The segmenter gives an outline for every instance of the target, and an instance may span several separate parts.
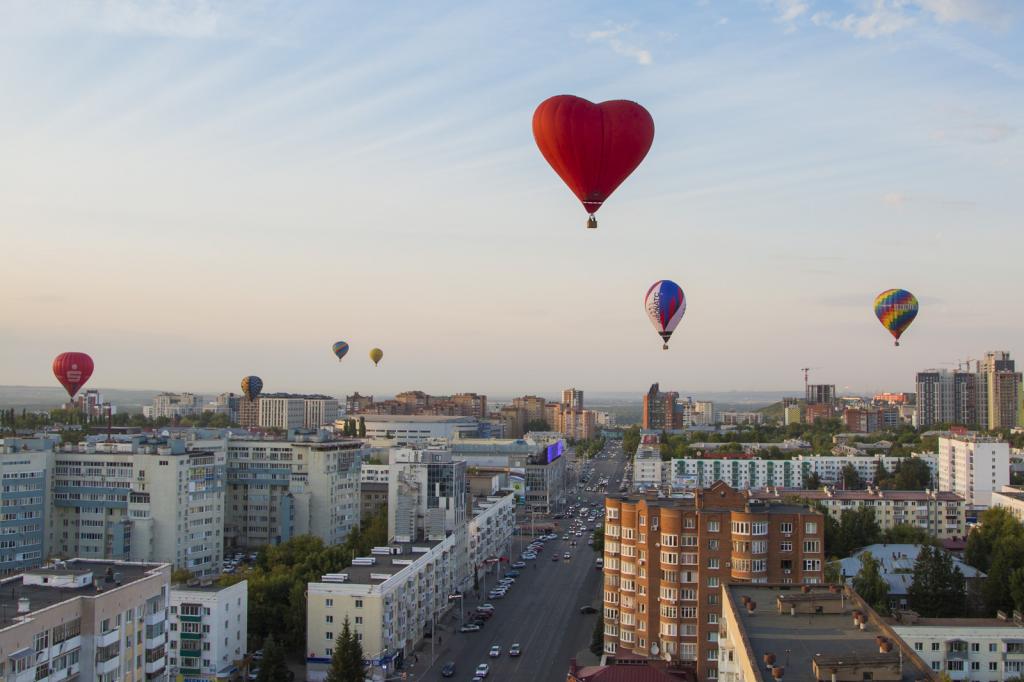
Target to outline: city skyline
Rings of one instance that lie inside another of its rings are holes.
[[[643,393],[651,382],[681,390],[801,390],[800,366],[817,367],[811,379],[858,392],[913,389],[915,373],[999,349],[1017,355],[1024,332],[1011,316],[1022,239],[1013,202],[1023,165],[1020,8],[1011,2],[825,2],[778,0],[755,3],[694,3],[624,8],[612,3],[525,6],[517,17],[496,3],[435,10],[406,4],[380,12],[356,6],[304,5],[301,11],[264,5],[242,9],[216,3],[100,4],[19,3],[5,7],[0,25],[0,141],[17,163],[0,168],[6,244],[10,254],[2,280],[8,292],[0,336],[0,372],[5,384],[49,386],[51,359],[66,349],[89,352],[97,361],[90,387],[235,392],[242,375],[259,374],[270,391],[394,393],[403,390],[555,393],[565,387]],[[586,231],[581,208],[542,159],[530,135],[530,115],[540,100],[559,93],[637,100],[652,112],[657,130],[650,156],[601,211],[599,230]],[[689,306],[667,352],[646,319],[641,302],[647,286],[665,277],[681,284]],[[903,286],[921,300],[921,313],[896,350],[870,310],[875,294]],[[340,366],[329,349],[340,338],[352,349]],[[365,356],[376,345],[386,354],[376,369]]]

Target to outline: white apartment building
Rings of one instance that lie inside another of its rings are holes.
[[[174,585],[170,591],[168,662],[168,671],[172,678],[208,682],[230,679],[247,650],[247,581],[242,581],[228,587]]]
[[[469,563],[468,570],[471,576],[475,570],[477,579],[482,581],[487,572],[496,572],[502,569],[502,564],[493,560],[511,554],[511,541],[516,524],[515,505],[515,495],[510,494],[501,496],[489,496],[476,502],[472,517],[468,523],[468,553]]]
[[[62,680],[79,680],[93,682],[135,682],[166,681],[166,619],[170,564],[147,564],[74,559],[6,578],[0,584],[0,668],[4,680],[15,682],[58,682]]]
[[[187,416],[193,416],[201,413],[203,406],[201,397],[191,393],[165,393],[154,396],[152,406],[144,407],[144,415],[150,418],[157,419],[164,418],[175,419]]]
[[[364,462],[361,466],[360,473],[360,483],[388,483],[390,479],[390,474],[391,468],[389,464],[368,464]]]
[[[265,428],[275,428],[286,430],[304,427],[306,413],[305,402],[302,397],[283,394],[265,394],[260,396],[259,405],[258,426]]]
[[[510,495],[498,499],[488,498],[487,506],[469,522],[443,540],[430,543],[397,543],[373,549],[371,556],[358,559],[341,573],[324,576],[321,582],[309,583],[307,591],[307,680],[319,682],[325,679],[336,640],[346,618],[373,667],[382,668],[385,674],[394,670],[395,663],[411,655],[415,647],[431,629],[433,623],[450,608],[461,608],[462,600],[450,600],[449,595],[462,593],[472,588],[472,568],[477,564],[497,570],[499,564],[486,561],[509,547],[514,526],[514,497]]]
[[[776,500],[795,497],[821,503],[832,518],[839,521],[843,511],[856,511],[862,508],[871,508],[882,532],[900,525],[909,525],[919,528],[940,539],[967,537],[965,498],[951,492],[934,490],[918,491],[904,491],[882,490],[870,486],[865,490],[838,490],[833,487],[815,490],[770,487],[750,491],[751,499]]]
[[[633,487],[637,489],[652,487],[656,488],[667,482],[665,476],[671,467],[671,463],[662,461],[660,453],[660,447],[657,443],[653,444],[643,444],[639,445],[633,461]]]
[[[408,448],[396,448],[391,451],[388,496],[388,536],[400,542],[410,542],[442,538],[466,524],[467,466],[466,461],[453,461],[451,451],[432,449],[419,450]]]
[[[227,451],[227,484],[225,526],[225,541],[228,547],[249,549],[268,544],[278,544],[300,534],[314,534],[328,544],[340,544],[360,521],[360,467],[370,448],[358,440],[346,439],[330,440],[325,437],[315,436],[304,440],[225,440]]]
[[[326,396],[305,396],[303,400],[304,412],[303,427],[314,429],[326,426],[333,426],[338,418],[339,414],[339,404],[337,399]]]
[[[467,437],[477,437],[479,426],[476,418],[459,416],[395,415],[362,415],[366,426],[366,438],[371,440],[388,438],[396,446],[410,445],[412,446],[425,445],[433,439],[446,439],[451,441]],[[336,428],[342,428],[343,424],[336,424]]]
[[[938,477],[940,489],[952,491],[964,497],[969,506],[991,507],[993,494],[1009,483],[1009,444],[998,439],[973,433],[941,435],[938,442]]]
[[[911,646],[917,655],[925,661],[936,675],[946,672],[952,680],[972,680],[980,682],[1001,682],[1024,674],[1024,628],[1021,624],[997,619],[979,619],[904,618],[903,622],[889,621],[894,631]]]
[[[168,562],[176,568],[185,568],[200,577],[219,574],[222,557],[224,518],[225,454],[223,449],[190,449],[180,440],[150,440],[140,436],[124,442],[66,445],[53,455],[52,504],[48,520],[48,553],[54,556]]]
[[[1024,523],[1024,490],[1018,487],[1006,485],[1000,491],[992,493],[992,506],[999,506],[1008,510],[1019,522]]]

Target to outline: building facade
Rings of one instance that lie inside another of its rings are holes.
[[[476,437],[478,433],[478,421],[473,417],[454,416],[365,415],[366,438],[373,440],[389,439],[396,446],[421,446],[438,439],[456,440],[466,437]]]
[[[165,393],[154,396],[152,405],[144,409],[144,415],[153,419],[178,419],[199,414],[202,410],[202,401],[201,397],[191,393]]]
[[[234,671],[238,669],[247,651],[247,581],[243,580],[228,587],[213,585],[207,587],[175,585],[170,589],[168,660],[168,673],[192,681],[214,682],[230,680]]]
[[[978,423],[978,377],[975,373],[957,370],[931,369],[916,374],[916,425],[922,427],[940,424],[959,424],[970,425]]]
[[[939,489],[954,492],[963,497],[969,506],[991,506],[993,494],[1009,483],[1009,444],[999,439],[963,431],[939,437],[937,458]]]
[[[979,409],[979,422],[989,430],[1004,428],[1012,428],[1018,425],[1018,415],[1020,404],[1022,373],[1015,371],[1015,362],[1007,351],[988,351],[979,363],[978,372],[980,393],[984,396]]]
[[[451,452],[447,450],[396,448],[391,451],[388,493],[388,536],[400,542],[417,542],[425,540],[440,540],[466,524],[467,515],[467,466],[465,461],[453,460]]]
[[[645,657],[655,649],[670,660],[694,662],[699,680],[717,678],[718,655],[717,638],[722,584],[730,582],[791,584],[815,584],[823,581],[824,519],[820,513],[798,505],[757,504],[721,482],[686,497],[659,499],[651,497],[605,497],[606,516],[604,558],[604,652],[612,655],[623,651]]]
[[[166,624],[171,565],[74,559],[6,578],[0,584],[0,631],[3,679],[19,682],[58,682],[62,680],[87,680],[91,682],[166,681]]]
[[[305,404],[303,398],[286,394],[265,394],[260,396],[258,403],[259,409],[258,426],[265,428],[273,428],[286,431],[292,429],[302,428],[305,420]]]
[[[928,665],[931,671],[937,675],[945,673],[953,680],[976,680],[988,682],[999,682],[1021,676],[1024,672],[1024,641],[1021,624],[1003,620],[980,618],[951,619],[910,617],[895,621],[889,620],[892,627]]]
[[[47,526],[51,500],[49,478],[52,471],[54,440],[9,438],[0,440],[0,474],[3,480],[0,497],[3,514],[0,518],[0,533],[4,539],[0,543],[0,576],[10,575],[40,565],[45,558],[48,547],[47,538]]]
[[[992,493],[992,506],[997,506],[1002,507],[1011,513],[1019,522],[1024,523],[1024,492],[1021,488],[1007,485],[1002,487],[1000,491]]]
[[[836,401],[835,385],[823,384],[808,384],[805,389],[805,400],[807,405],[820,404],[834,405]]]

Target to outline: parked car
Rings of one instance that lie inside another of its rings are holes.
[[[517,561],[510,565],[514,569],[516,569],[525,568],[526,564],[524,561]]]
[[[468,623],[460,627],[459,631],[465,633],[477,632],[481,630],[480,626],[473,623]]]
[[[478,605],[475,609],[479,611],[482,610],[488,610],[493,612],[495,609],[495,607],[489,603],[483,603],[485,604]]]

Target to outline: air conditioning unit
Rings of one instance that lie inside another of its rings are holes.
[[[791,570],[789,569],[785,569],[784,572],[784,574],[789,575],[791,574]]]
[[[791,533],[785,533],[784,536],[786,538],[791,538]]]

